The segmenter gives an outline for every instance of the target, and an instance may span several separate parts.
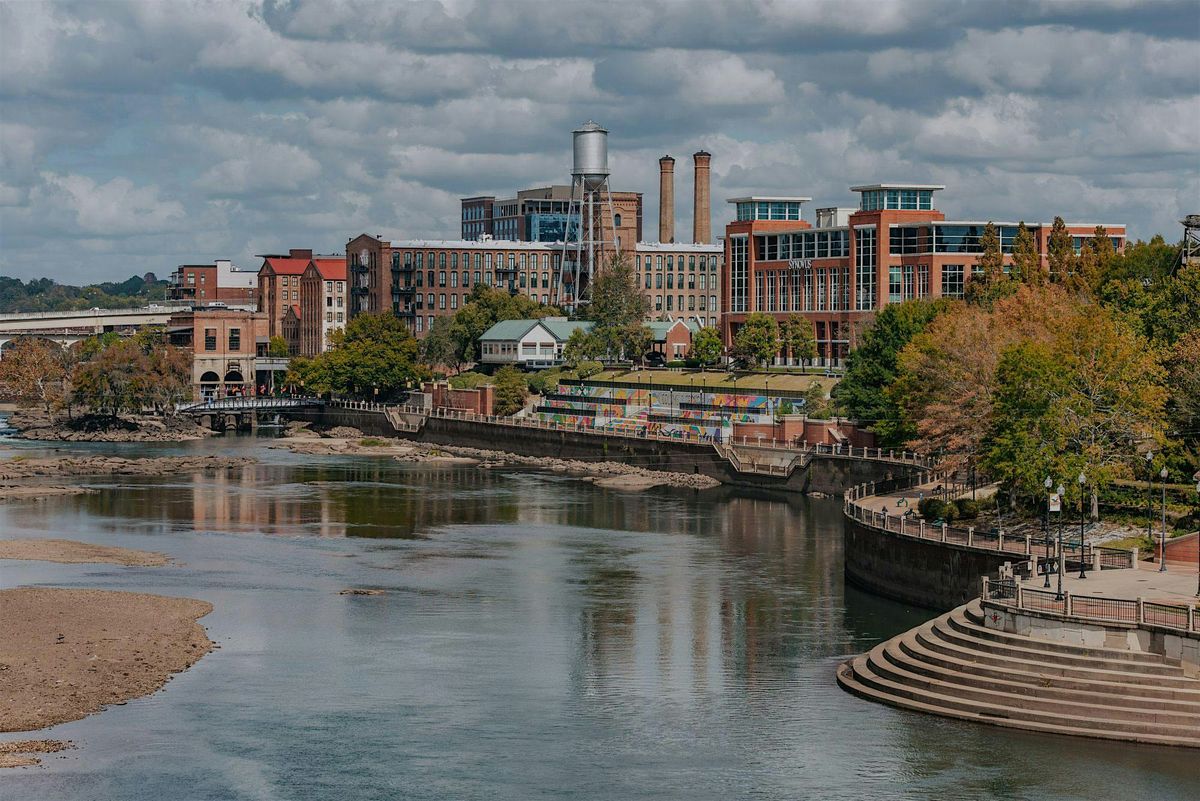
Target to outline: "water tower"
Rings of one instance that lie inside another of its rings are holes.
[[[1185,267],[1194,263],[1200,264],[1200,214],[1189,214],[1181,221],[1185,230],[1180,256],[1181,265]]]
[[[599,259],[607,249],[615,250],[614,214],[609,181],[607,131],[591,120],[573,132],[573,161],[571,198],[569,203],[567,231],[562,253],[556,303],[571,309],[590,298],[591,279],[596,273]]]

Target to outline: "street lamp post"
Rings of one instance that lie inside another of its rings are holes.
[[[1063,573],[1063,512],[1060,507],[1060,514],[1057,532],[1057,554],[1055,562],[1057,577],[1057,587],[1056,600],[1061,601],[1063,597],[1062,577]],[[1063,485],[1059,484],[1057,488],[1060,499],[1064,496],[1065,490]]]
[[[1167,467],[1164,466],[1159,473],[1161,480],[1162,501],[1161,510],[1161,526],[1160,551],[1160,572],[1166,572],[1165,547],[1165,543],[1167,534],[1166,530],[1165,509],[1166,481],[1169,475]]]
[[[1043,483],[1046,490],[1046,507],[1044,533],[1045,559],[1043,569],[1045,578],[1043,587],[1048,589],[1050,586],[1049,570],[1050,560],[1050,507],[1051,503],[1050,496],[1050,491],[1053,485],[1052,480],[1048,475]]]
[[[1151,542],[1151,548],[1153,543],[1152,522],[1152,491],[1153,471],[1152,467],[1153,451],[1148,451],[1145,456],[1147,471],[1147,539]]]
[[[1084,497],[1087,480],[1085,474],[1081,472],[1078,478],[1081,493],[1080,500],[1080,572],[1079,579],[1086,579],[1085,536]]]

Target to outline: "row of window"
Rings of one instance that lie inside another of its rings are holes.
[[[404,251],[402,258],[399,252],[392,253],[392,269],[400,269],[402,260],[404,269],[421,269],[437,267],[443,269],[458,269],[460,265],[460,253],[456,251]],[[474,268],[492,270],[494,264],[496,269],[505,269],[506,261],[508,270],[537,268],[539,253],[508,253],[505,260],[506,253],[474,252]],[[553,260],[553,267],[557,270],[560,264],[561,254],[541,253],[541,268],[549,269]],[[465,268],[470,267],[472,261],[470,252],[461,252],[461,266]]]
[[[700,296],[690,295],[686,296],[680,295],[665,295],[665,311],[685,311],[685,297],[686,299],[686,311],[714,311],[718,310],[716,295]],[[654,311],[659,312],[664,311],[664,295],[656,295],[654,299]],[[697,305],[697,296],[699,300]]]
[[[797,221],[801,219],[801,203],[784,201],[745,201],[736,203],[736,216],[738,221],[767,220]]]
[[[680,272],[684,271],[685,263],[685,257],[682,253],[677,256],[670,254],[653,256],[645,255],[643,263],[645,272],[651,271],[652,267],[656,271],[671,271],[676,270]],[[707,255],[701,254],[698,258],[693,254],[686,257],[687,268],[689,272],[695,272],[698,266],[700,271],[716,272],[718,267],[718,258],[717,254]]]
[[[665,276],[665,289],[685,288],[685,274],[679,274],[676,282],[676,273],[645,273],[636,275],[636,281],[647,289],[655,288],[660,289],[664,288],[664,274]],[[698,289],[703,290],[710,288],[715,289],[719,286],[717,276],[711,276],[711,282],[707,274],[702,273],[698,275],[686,274],[686,288],[690,290]]]
[[[850,310],[850,267],[815,268],[808,266],[796,271],[774,271],[755,274],[755,310],[768,312],[831,311]]]
[[[849,256],[849,229],[823,231],[821,230],[786,234],[755,236],[755,259],[760,260],[784,260],[808,258],[836,258]]]
[[[227,351],[234,352],[240,351],[241,340],[240,329],[230,327],[227,332]],[[213,328],[204,328],[204,351],[216,351],[218,335],[217,329]]]
[[[900,189],[862,191],[860,208],[864,211],[883,210],[932,210],[932,190]]]

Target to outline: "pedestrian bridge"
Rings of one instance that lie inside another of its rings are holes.
[[[314,397],[265,398],[259,397],[230,397],[221,399],[177,404],[176,409],[177,413],[198,415],[211,414],[234,414],[242,412],[262,412],[281,411],[322,407],[325,403],[322,399]]]
[[[164,325],[172,314],[181,309],[169,306],[150,306],[141,308],[119,309],[98,309],[0,314],[0,334],[24,334],[38,332],[52,332],[75,331],[81,329],[95,333],[100,333],[113,327],[157,325]]]

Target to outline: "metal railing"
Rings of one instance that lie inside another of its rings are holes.
[[[1150,625],[1190,632],[1200,632],[1200,617],[1196,605],[1159,603],[1142,599],[1126,599],[1081,595],[1065,591],[1060,595],[1056,592],[1028,587],[1012,579],[990,579],[984,576],[982,600],[1015,609],[1047,612],[1067,618],[1138,625]]]
[[[247,397],[236,396],[207,401],[181,403],[176,405],[176,412],[239,411],[282,409],[289,409],[304,406],[321,405],[325,403],[322,399],[315,397],[287,397],[283,398],[269,397]]]
[[[972,526],[964,528],[946,524],[934,525],[918,517],[915,503],[900,514],[869,508],[862,501],[928,483],[936,478],[918,475],[864,484],[850,488],[844,495],[844,514],[858,522],[877,529],[915,538],[965,546],[985,551],[1002,552],[1026,557],[1031,561],[1034,572],[1040,575],[1048,563],[1056,569],[1060,560],[1065,570],[1079,569],[1082,563],[1092,570],[1133,568],[1136,560],[1134,551],[1063,542],[1060,549],[1052,542],[1049,557],[1036,552],[1045,544],[1044,538],[1026,534],[1006,534],[1001,530],[978,530]]]

